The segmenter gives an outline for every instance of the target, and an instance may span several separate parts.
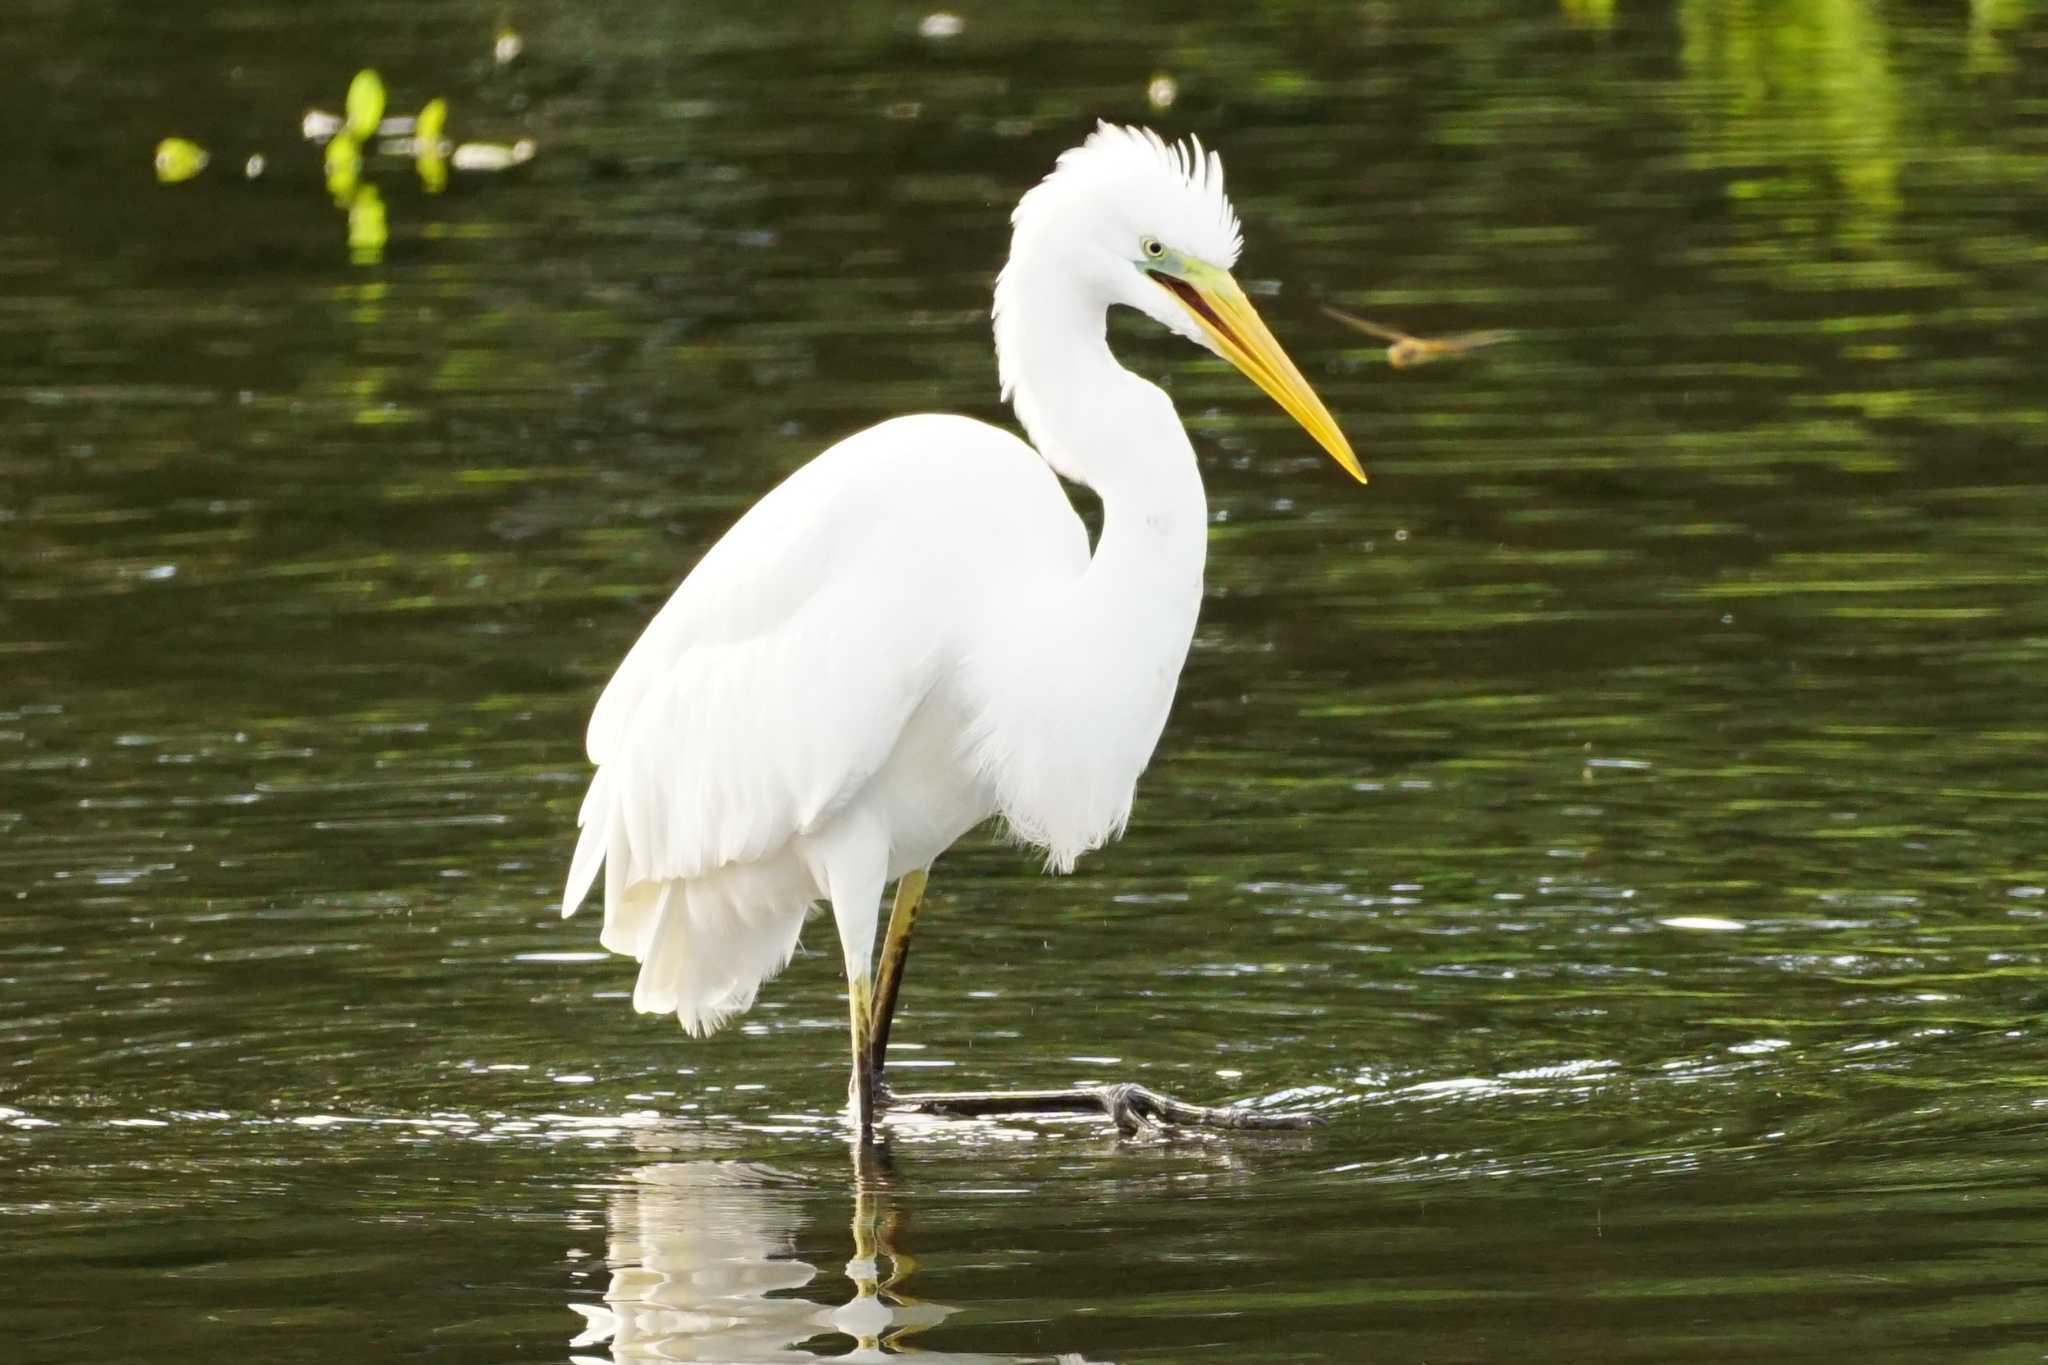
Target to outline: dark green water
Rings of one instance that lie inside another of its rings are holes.
[[[785,5],[765,19],[671,3],[142,6],[15,0],[0,38],[0,940],[0,1359],[800,1359],[897,1345],[949,1361],[2038,1361],[2047,1351],[2048,669],[2048,10],[1867,2],[964,6],[957,36],[919,38],[919,9]],[[1200,133],[1226,153],[1250,245],[1239,272],[1358,444],[1376,482],[1354,489],[1244,381],[1171,340],[1123,327],[1128,362],[1168,380],[1202,450],[1216,517],[1205,622],[1129,836],[1062,880],[982,837],[941,862],[896,1038],[908,1080],[979,1087],[1139,1076],[1190,1096],[1312,1105],[1329,1121],[1306,1138],[1116,1140],[1094,1124],[898,1123],[866,1172],[843,1141],[844,1006],[829,926],[736,1030],[703,1044],[628,1009],[631,967],[551,911],[571,842],[587,707],[645,618],[737,510],[835,436],[912,407],[998,415],[985,313],[1013,199],[1100,115]],[[404,111],[445,94],[457,137],[539,143],[531,165],[424,195],[401,160],[375,163],[391,229],[381,264],[357,265],[296,123],[375,63]],[[1519,340],[1469,360],[1403,372],[1318,313],[1327,301],[1429,333],[1512,326]],[[171,133],[213,150],[198,180],[156,186],[149,152]],[[527,47],[504,71],[488,55],[502,16]]]

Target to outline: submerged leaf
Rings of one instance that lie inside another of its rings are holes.
[[[327,185],[337,204],[347,205],[356,190],[362,167],[361,145],[350,133],[342,133],[334,137],[327,145],[324,161]]]

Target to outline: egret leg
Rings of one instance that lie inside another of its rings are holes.
[[[868,1053],[861,1057],[862,1022],[856,1013],[856,1087],[862,1087],[861,1068],[866,1067],[864,1099],[924,1112],[970,1116],[1004,1114],[1103,1113],[1126,1135],[1134,1134],[1147,1124],[1238,1130],[1287,1130],[1311,1127],[1321,1121],[1313,1114],[1195,1105],[1130,1082],[1056,1090],[892,1095],[883,1084],[886,1049],[916,920],[929,877],[925,870],[912,870],[899,878],[882,947],[879,974],[865,1024]],[[862,1132],[869,1130],[868,1110],[862,1109]]]
[[[864,1141],[872,1134],[876,1095],[875,1052],[871,1045],[873,990],[872,979],[863,973],[849,977],[848,988],[852,1062],[851,1095],[861,1136]]]
[[[878,1083],[884,1075],[887,1046],[910,946],[911,933],[922,903],[929,875],[926,869],[914,869],[903,874],[898,882],[883,943],[877,988],[874,998],[871,1025],[871,1070]]]

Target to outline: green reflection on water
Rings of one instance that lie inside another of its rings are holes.
[[[1844,230],[1852,236],[1878,235],[1899,209],[1899,97],[1887,49],[1887,26],[1865,0],[1815,0],[1797,5],[1771,0],[1703,3],[1681,5],[1682,57],[1689,78],[1710,94],[1695,107],[1704,120],[1695,135],[1695,155],[1703,169],[1733,169],[1776,162],[1770,174],[1730,180],[1727,191],[1736,201],[1780,199],[1809,203],[1817,192],[1816,175],[1825,175],[1850,211]]]

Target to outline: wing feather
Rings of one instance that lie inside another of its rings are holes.
[[[855,796],[888,759],[916,708],[948,673],[962,615],[988,585],[990,551],[1003,551],[1003,523],[1020,517],[1018,489],[1031,480],[1034,511],[1060,495],[1049,470],[1016,438],[965,418],[920,417],[886,423],[848,439],[804,467],[755,505],[698,564],[628,653],[593,712],[586,743],[598,769],[585,800],[562,909],[570,915],[605,870],[608,942],[645,944],[659,937],[657,920],[686,911],[648,896],[643,883],[682,880],[763,858],[829,818]]]

